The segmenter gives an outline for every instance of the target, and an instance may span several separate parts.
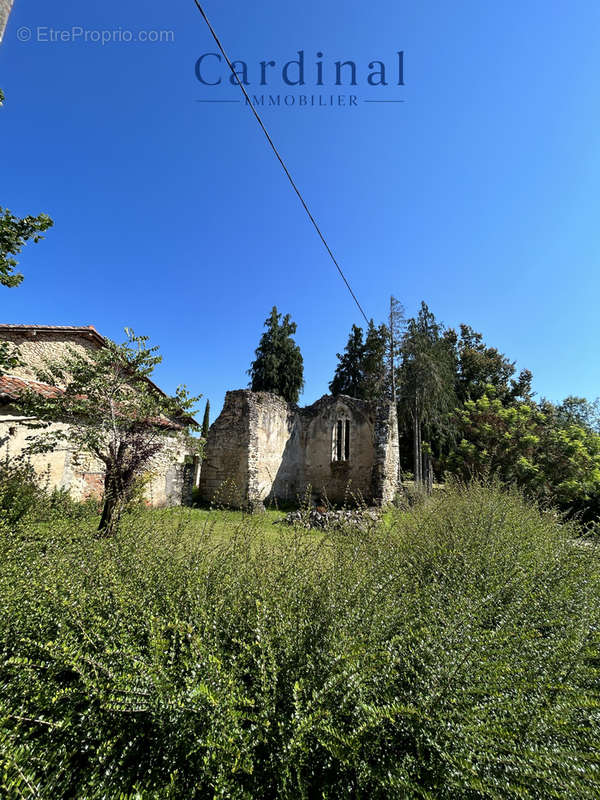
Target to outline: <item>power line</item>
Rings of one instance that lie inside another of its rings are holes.
[[[208,18],[202,6],[198,0],[194,0],[196,6],[207,25],[215,41],[244,95],[248,104],[282,167],[293,188],[333,262],[367,324],[370,322],[350,285],[316,221],[272,139],[236,71]]]

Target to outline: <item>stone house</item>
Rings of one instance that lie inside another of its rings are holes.
[[[83,327],[1,324],[0,329],[0,343],[10,343],[17,351],[23,366],[11,368],[9,374],[0,375],[0,460],[18,456],[23,453],[35,431],[25,425],[26,418],[19,404],[19,396],[26,388],[51,397],[60,391],[61,387],[41,383],[36,379],[37,371],[46,360],[56,361],[65,356],[70,348],[80,352],[103,347],[106,342],[93,326]],[[187,504],[191,499],[191,493],[199,466],[182,433],[182,427],[177,422],[164,420],[167,430],[163,449],[148,466],[148,484],[146,488],[146,499],[150,505],[159,506]],[[104,465],[87,454],[75,452],[66,445],[49,453],[29,456],[37,473],[47,479],[49,491],[55,488],[67,489],[76,500],[101,495],[104,487]],[[52,423],[47,430],[66,428],[62,422]]]
[[[271,393],[238,390],[227,393],[223,410],[209,430],[200,477],[200,495],[204,501],[234,506],[255,508],[274,501],[296,501],[310,491],[313,501],[341,504],[361,499],[368,504],[385,505],[391,502],[396,492],[399,461],[398,425],[395,405],[387,402],[377,404],[342,396],[325,396],[307,408],[300,408]]]

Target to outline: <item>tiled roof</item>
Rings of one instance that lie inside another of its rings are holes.
[[[24,391],[31,390],[47,398],[56,398],[64,391],[57,387],[33,380],[6,375],[0,376],[0,399],[17,400]]]
[[[92,325],[86,326],[45,325],[39,324],[14,324],[0,323],[0,341],[2,341],[2,333],[21,333],[28,334],[33,337],[38,333],[61,334],[70,333],[84,335],[87,339],[92,338],[101,346],[106,345],[106,340]],[[20,392],[26,388],[36,390],[48,397],[55,397],[62,391],[58,388],[27,379],[15,378],[11,376],[0,377],[0,400],[6,399],[13,400],[17,399]],[[147,383],[162,396],[167,396],[150,378],[145,378]],[[187,415],[183,418],[187,424],[198,424],[191,416]],[[168,421],[167,425],[177,429],[183,427],[178,423]],[[14,382],[9,384],[3,385],[3,380]],[[166,423],[158,422],[161,426]],[[38,389],[45,386],[43,390]]]
[[[63,334],[67,333],[82,334],[97,341],[98,344],[104,344],[104,337],[92,325],[86,326],[64,326],[33,324],[0,324],[0,339],[2,332],[16,332],[28,334],[34,336],[38,333],[51,333]]]
[[[65,392],[60,388],[30,379],[25,379],[7,375],[4,375],[0,377],[0,402],[5,401],[18,401],[23,392],[30,390],[49,399],[56,398]],[[149,424],[174,430],[182,430],[183,426],[179,423],[164,417],[156,417],[148,420]]]

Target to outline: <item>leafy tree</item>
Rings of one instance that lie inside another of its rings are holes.
[[[401,348],[402,362],[400,372],[400,398],[401,416],[411,422],[412,433],[415,483],[420,486],[426,481],[430,487],[432,480],[431,439],[440,440],[443,436],[445,423],[455,404],[454,388],[456,369],[452,340],[445,336],[443,327],[423,301],[418,316],[408,320]],[[423,442],[424,432],[429,441]]]
[[[468,400],[456,412],[455,417],[460,441],[447,460],[451,471],[466,479],[497,474],[505,483],[530,484],[537,470],[536,462],[541,438],[541,427],[544,417],[534,405],[523,402],[506,407],[496,395],[494,387],[490,384],[484,395],[476,400]]]
[[[136,481],[153,458],[168,445],[167,437],[187,433],[196,426],[188,413],[198,398],[190,397],[185,387],[179,387],[174,397],[168,397],[151,382],[150,377],[155,367],[162,359],[156,347],[149,347],[147,337],[138,337],[126,328],[127,340],[120,345],[106,339],[106,347],[81,353],[72,349],[63,360],[47,364],[38,377],[45,382],[65,389],[55,397],[49,399],[29,391],[25,398],[26,408],[38,419],[46,422],[58,420],[68,424],[68,428],[54,432],[44,431],[31,439],[30,452],[47,452],[66,442],[73,451],[91,454],[105,465],[104,505],[99,530],[104,537],[115,533],[121,514],[135,487]]]
[[[211,401],[207,400],[204,413],[201,431],[201,435],[205,440],[207,438],[210,426],[210,402]]]
[[[12,344],[8,342],[0,342],[0,377],[4,374],[21,365],[22,365],[21,359],[19,357],[18,352]]]
[[[469,400],[455,413],[460,436],[458,445],[448,458],[448,469],[466,479],[482,476],[497,475],[505,483],[514,483],[527,491],[530,495],[556,503],[565,509],[581,509],[600,498],[600,435],[582,425],[563,419],[560,409],[546,403],[538,406],[529,402],[520,401],[507,406],[496,395],[494,387],[489,385],[485,394],[477,400]]]
[[[26,242],[31,239],[35,243],[44,238],[41,234],[53,226],[53,221],[45,214],[41,214],[37,217],[29,216],[22,218],[18,218],[7,209],[0,207],[0,285],[11,288],[19,285],[23,279],[23,275],[14,271],[18,263],[14,256],[19,253]]]
[[[493,385],[496,395],[505,405],[519,398],[527,400],[531,398],[531,373],[524,369],[515,380],[515,364],[495,348],[487,346],[483,341],[483,336],[468,325],[460,324],[460,335],[457,339],[457,366],[456,395],[459,402],[478,399],[484,395],[488,386]]]
[[[574,424],[593,432],[600,433],[600,399],[591,402],[584,398],[573,396],[569,396],[558,406],[554,410],[558,423],[564,425],[570,425]]]
[[[262,336],[258,347],[255,352],[256,357],[248,371],[251,378],[250,385],[252,391],[260,391],[271,392],[280,396],[289,402],[296,403],[304,386],[303,373],[303,361],[300,349],[291,336],[296,333],[297,325],[292,321],[289,314],[283,318],[274,305],[270,316],[265,322],[266,331]]]

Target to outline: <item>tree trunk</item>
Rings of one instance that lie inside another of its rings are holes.
[[[98,529],[99,536],[103,538],[108,538],[112,536],[116,533],[122,510],[122,498],[117,479],[113,469],[107,469],[105,480],[104,502],[102,514]]]
[[[432,495],[433,483],[433,472],[432,459],[429,453],[425,455],[426,463],[426,488],[428,495]]]
[[[415,403],[413,436],[414,450],[414,479],[415,487],[420,487],[422,484],[422,465],[421,442],[421,430],[420,417],[417,403]]]

